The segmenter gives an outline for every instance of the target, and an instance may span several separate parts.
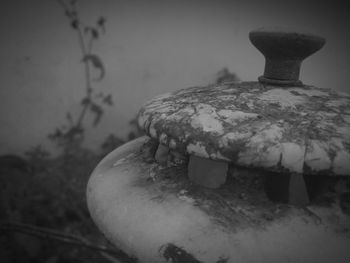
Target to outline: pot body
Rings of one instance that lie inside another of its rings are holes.
[[[350,262],[350,218],[333,206],[321,207],[311,206],[305,209],[292,207],[287,205],[278,205],[268,201],[263,195],[263,191],[248,192],[244,199],[234,185],[223,189],[207,189],[191,184],[186,177],[186,166],[163,167],[145,157],[144,147],[149,141],[149,137],[140,137],[118,148],[105,157],[93,172],[89,181],[87,191],[88,207],[92,217],[99,228],[111,242],[141,262],[201,262],[206,263],[245,262]],[[253,193],[255,198],[248,196]]]

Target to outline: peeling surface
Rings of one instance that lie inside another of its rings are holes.
[[[217,160],[230,161],[244,166],[261,167],[275,171],[305,172],[314,174],[321,173],[326,173],[330,175],[350,175],[350,95],[333,91],[310,86],[296,87],[284,87],[268,86],[255,82],[243,82],[223,85],[216,85],[204,87],[193,87],[160,96],[146,103],[139,113],[138,122],[141,128],[150,136],[180,152]]]
[[[281,165],[291,171],[294,171],[298,173],[302,173],[303,171],[304,157],[305,150],[305,146],[297,144],[298,143],[284,142],[286,143],[282,143]]]
[[[192,120],[190,124],[195,129],[200,129],[204,132],[209,132],[221,134],[223,133],[223,127],[221,121],[220,121],[216,112],[216,109],[211,106],[212,105],[204,104],[200,104],[195,106],[196,110],[194,115],[192,115]]]
[[[290,90],[294,92],[295,92],[300,95],[314,96],[317,97],[327,97],[329,96],[328,92],[323,91],[318,89],[312,89],[298,88],[294,88]]]
[[[260,130],[254,135],[249,138],[245,144],[243,149],[240,151],[239,156],[237,163],[244,166],[249,166],[252,162],[256,166],[267,167],[265,168],[273,167],[277,167],[281,161],[282,147],[280,143],[284,132],[283,128],[276,125],[272,125],[268,124]]]
[[[272,89],[265,92],[260,95],[257,99],[264,101],[271,104],[277,104],[282,109],[288,108],[292,108],[295,109],[297,105],[302,104],[306,102],[306,98],[304,96],[296,95],[285,89],[280,88],[278,89]]]
[[[205,144],[204,146],[203,143],[199,142],[196,142],[196,144],[189,144],[187,147],[187,152],[190,154],[198,155],[198,156],[206,158],[209,158],[209,156],[206,150]]]
[[[331,166],[332,162],[327,152],[328,145],[324,142],[316,140],[310,140],[309,142],[309,146],[306,152],[305,159],[305,163],[310,169],[315,170],[313,169],[325,170],[329,170]]]

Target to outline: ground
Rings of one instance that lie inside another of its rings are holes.
[[[81,149],[70,155],[62,155],[56,158],[51,158],[39,151],[34,152],[27,158],[10,155],[0,157],[0,219],[1,223],[0,234],[0,254],[1,262],[103,262],[110,262],[96,250],[88,249],[80,245],[73,245],[62,240],[69,241],[68,236],[72,235],[80,237],[93,244],[108,246],[107,242],[91,220],[86,204],[85,194],[87,181],[91,172],[103,155],[87,150]],[[43,236],[37,237],[38,228],[33,230],[28,236],[28,225],[47,229],[63,235],[61,239],[53,239],[49,234],[47,238]],[[24,226],[16,226],[17,231],[13,231],[15,227],[6,225],[3,222],[25,224]]]

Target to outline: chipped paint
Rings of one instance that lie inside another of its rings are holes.
[[[165,133],[162,133],[159,138],[159,142],[163,144],[167,144],[166,145],[168,144],[168,139],[167,141],[168,137]]]
[[[243,133],[237,132],[230,132],[221,137],[219,143],[220,148],[227,147],[230,145],[228,144],[233,144],[238,141],[245,140],[251,137],[252,135],[253,134],[249,131]]]
[[[278,143],[281,139],[282,138],[284,129],[281,127],[275,124],[266,127],[265,129],[265,127],[254,136],[251,139],[248,145],[251,144],[261,144],[264,142],[274,143]]]
[[[224,156],[218,151],[216,152],[210,153],[209,158],[210,156],[210,159],[217,160],[221,160],[228,161],[229,163],[230,159]]]
[[[310,140],[308,144],[306,153],[305,158],[305,164],[311,169],[315,171],[321,171],[330,169],[331,165],[331,160],[326,150],[328,146],[328,144],[324,142],[316,140]]]
[[[173,121],[180,122],[184,115],[185,116],[190,116],[195,114],[195,110],[192,108],[182,108],[184,109],[180,109],[172,114],[162,117],[168,121]],[[162,118],[161,116],[160,118]]]
[[[224,133],[223,132],[223,128],[221,123],[219,120],[214,108],[212,106],[205,104],[200,104],[196,106],[196,113],[194,118],[192,119],[191,124],[193,128],[198,129],[198,128],[204,131],[205,132],[214,132],[220,134]]]
[[[289,90],[292,91],[299,93],[298,94],[310,96],[323,97],[328,97],[329,95],[329,93],[325,91],[321,91],[323,90],[312,88],[314,89],[297,88],[293,88]]]
[[[240,91],[235,88],[229,88],[227,89],[226,89],[222,92],[227,93],[234,93],[238,91]],[[222,88],[220,86],[216,88]]]
[[[153,138],[157,138],[157,132],[155,128],[154,127],[154,123],[151,123],[149,129],[149,135]]]
[[[197,155],[202,156],[206,158],[209,158],[208,152],[207,152],[205,147],[202,142],[198,142],[195,144],[189,144],[187,147],[187,151],[188,153]]]
[[[303,172],[304,160],[305,146],[290,142],[286,142],[281,144],[282,148],[282,152],[281,165],[286,168],[293,172],[301,173]]]
[[[261,94],[258,98],[260,100],[272,103],[275,103],[279,105],[282,109],[290,107],[291,108],[295,108],[298,104],[302,104],[305,103],[305,98],[301,96],[297,96],[292,94],[289,90],[283,89],[272,89]]]
[[[192,120],[191,124],[193,128],[197,129],[197,128],[202,130],[205,132],[214,132],[220,134],[224,133],[223,132],[223,128],[221,122],[211,115],[207,114],[199,114],[198,117]]]
[[[259,115],[255,113],[248,113],[240,111],[226,110],[221,110],[217,112],[221,117],[225,118],[225,121],[228,122],[233,123],[231,124],[236,125],[237,122],[244,121],[251,118],[257,118]]]
[[[263,129],[258,133],[250,138],[244,150],[239,153],[238,164],[247,166],[252,164],[255,166],[270,167],[278,165],[281,155],[282,151],[280,141],[282,138],[283,130],[284,129],[276,125],[270,125]]]
[[[217,160],[221,160],[229,162],[231,161],[229,158],[223,155],[222,155],[220,151],[217,151],[214,158],[213,156],[212,159]]]

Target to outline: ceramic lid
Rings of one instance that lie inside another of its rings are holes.
[[[253,43],[264,53],[266,60],[265,72],[258,82],[247,82],[186,88],[156,97],[145,104],[140,111],[138,119],[139,125],[146,133],[171,149],[201,157],[235,163],[237,165],[280,171],[314,174],[324,173],[330,175],[350,175],[350,94],[344,94],[332,90],[303,85],[299,79],[299,69],[302,59],[316,51],[323,46],[325,39],[292,32],[283,33],[259,30],[251,32],[250,37]],[[277,43],[277,55],[271,51],[273,43]]]

